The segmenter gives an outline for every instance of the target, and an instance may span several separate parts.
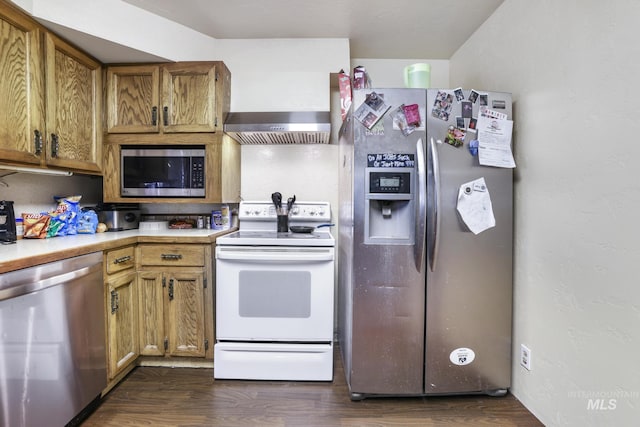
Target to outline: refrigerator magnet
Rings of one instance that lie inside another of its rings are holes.
[[[471,118],[473,113],[473,107],[471,101],[463,101],[461,102],[462,106],[462,117],[465,118]]]
[[[468,132],[476,133],[477,129],[477,118],[473,118],[473,116],[469,121],[469,123],[467,129]]]
[[[464,100],[464,95],[463,90],[461,87],[457,87],[459,88],[454,89],[454,93],[457,102],[462,102],[460,101]]]
[[[479,141],[474,139],[469,142],[468,148],[472,156],[477,156],[478,154]]]
[[[472,89],[469,95],[469,101],[470,101],[474,104],[475,104],[479,96],[479,92],[478,92],[473,89]]]
[[[438,91],[436,97],[431,114],[433,117],[445,121],[449,121],[449,117],[452,109],[453,95],[450,94],[444,91]]]
[[[453,126],[449,126],[447,134],[445,138],[445,142],[455,147],[461,147],[464,143],[464,139],[466,134],[464,130],[457,128]]]

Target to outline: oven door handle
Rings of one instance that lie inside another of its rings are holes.
[[[333,249],[329,249],[311,250],[307,248],[285,249],[246,248],[230,248],[216,247],[216,258],[220,260],[251,261],[285,262],[290,263],[316,261],[333,261],[335,257]]]

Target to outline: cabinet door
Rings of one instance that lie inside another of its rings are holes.
[[[174,356],[188,356],[205,357],[204,298],[204,273],[201,271],[195,272],[166,272],[168,287],[168,301],[169,353]]]
[[[160,74],[159,66],[151,65],[141,65],[137,66],[128,66],[108,67],[107,72],[107,123],[109,133],[153,133],[159,131],[159,97],[160,85],[159,78]]]
[[[106,302],[108,333],[108,364],[109,380],[113,378],[137,358],[138,354],[138,302],[136,288],[136,272],[131,272],[117,275],[106,282],[107,291]]]
[[[49,146],[46,151],[47,164],[96,173],[101,171],[102,146],[101,131],[101,95],[102,87],[101,64],[54,35],[47,33],[45,46],[46,68],[46,88],[47,138]]]
[[[42,59],[40,43],[41,33],[36,24],[4,3],[0,3],[0,99],[2,103],[0,110],[0,159],[24,163],[39,164],[42,158],[41,152],[42,138],[45,132],[44,119],[44,85]]]
[[[152,271],[138,273],[139,295],[140,343],[140,354],[150,356],[163,356],[165,352],[164,349],[164,342],[165,336],[163,308],[163,277],[162,272]]]
[[[216,95],[215,91],[216,75],[216,68],[214,64],[208,63],[177,63],[163,66],[162,85],[163,102],[162,109],[163,132],[216,132]]]

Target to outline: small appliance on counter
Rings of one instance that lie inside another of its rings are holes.
[[[17,237],[16,232],[16,224],[14,210],[13,205],[13,201],[2,200],[0,203],[0,243],[6,244],[16,242]]]
[[[107,231],[121,231],[135,229],[139,229],[140,215],[140,211],[139,204],[117,203],[100,204],[96,207],[96,211],[98,214],[99,221],[107,225]]]

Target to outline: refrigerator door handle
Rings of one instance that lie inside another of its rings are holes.
[[[431,137],[430,144],[431,157],[434,185],[434,199],[435,199],[433,211],[435,224],[433,248],[430,254],[430,268],[433,273],[435,271],[437,262],[440,239],[440,226],[441,220],[440,213],[441,195],[439,163],[439,159],[438,154],[434,140]]]
[[[426,233],[426,179],[425,156],[422,139],[419,139],[416,144],[417,170],[417,178],[418,187],[416,204],[417,208],[415,224],[415,237],[414,254],[417,271],[421,272],[423,263]]]

